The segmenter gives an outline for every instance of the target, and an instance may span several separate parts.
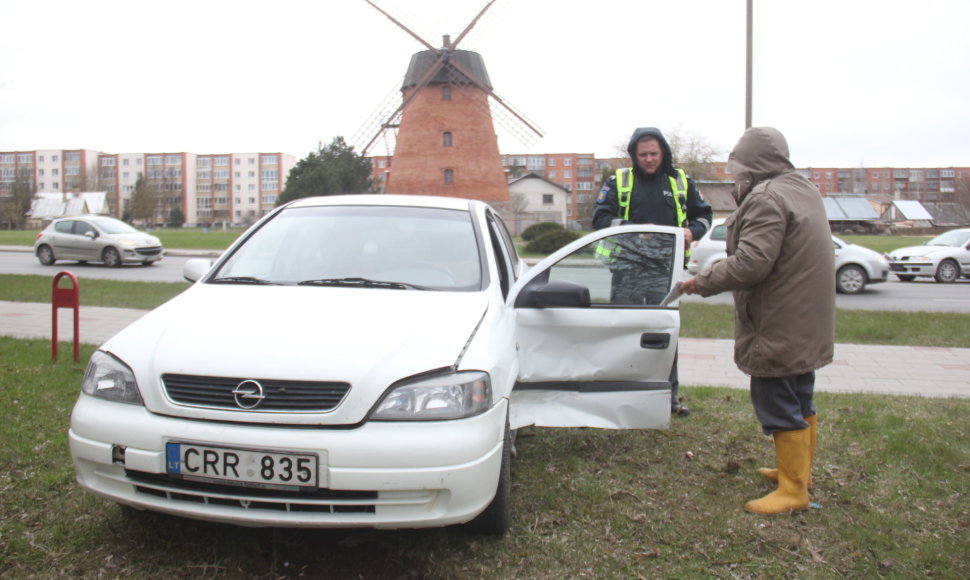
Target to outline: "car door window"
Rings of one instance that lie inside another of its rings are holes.
[[[671,278],[674,272],[676,235],[663,233],[626,233],[611,236],[588,244],[557,262],[540,279],[534,280],[533,287],[555,281],[565,281],[579,284],[589,289],[591,307],[604,306],[649,307],[659,306],[670,290]]]
[[[714,227],[711,233],[710,239],[718,241],[725,241],[727,237],[727,228],[725,224],[721,224]]]
[[[77,235],[83,236],[89,233],[96,235],[96,230],[89,224],[78,220],[75,224],[74,233]]]
[[[57,233],[64,234],[73,234],[73,232],[75,221],[73,220],[69,220],[65,221],[60,221],[55,224],[54,228]]]

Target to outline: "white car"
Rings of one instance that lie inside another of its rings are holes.
[[[888,255],[891,270],[902,282],[910,282],[918,276],[925,277],[933,277],[937,282],[944,283],[953,282],[961,276],[970,278],[970,228],[951,230],[940,235],[920,246],[906,247],[891,251]]]
[[[680,316],[676,304],[615,305],[610,302],[612,265],[595,259],[598,247],[648,239],[665,251],[644,257],[656,281],[671,290],[683,259],[681,229],[636,224],[596,232],[571,243],[527,270],[498,214],[483,202],[436,197],[381,195],[348,195],[301,199],[276,209],[248,230],[215,264],[198,259],[187,262],[184,272],[194,285],[112,337],[91,357],[71,419],[69,442],[80,486],[121,504],[192,518],[253,526],[416,528],[466,523],[480,532],[504,533],[510,520],[510,457],[514,430],[524,426],[626,428],[667,428],[670,420],[669,374],[678,342]],[[624,250],[623,259],[634,264],[636,251]]]
[[[845,294],[857,294],[863,291],[867,285],[887,281],[889,274],[889,263],[882,254],[867,248],[847,242],[833,235],[832,238],[835,261],[836,281],[836,291]],[[723,219],[717,219],[701,239],[693,243],[690,259],[687,268],[691,274],[697,274],[706,267],[726,258],[726,242],[727,230]]]

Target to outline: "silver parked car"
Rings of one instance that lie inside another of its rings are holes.
[[[949,230],[921,246],[907,247],[894,250],[888,254],[891,271],[903,282],[909,282],[918,276],[932,277],[939,283],[953,282],[961,276],[970,278],[970,228]]]
[[[833,235],[832,237],[835,258],[836,280],[836,291],[846,294],[856,294],[862,292],[868,284],[884,282],[888,279],[889,265],[885,257],[877,252],[861,246],[847,242]],[[687,268],[691,274],[697,274],[706,267],[726,258],[726,244],[727,230],[723,219],[717,219],[703,237],[693,243],[691,255]]]
[[[38,234],[34,246],[34,252],[41,264],[52,265],[59,260],[71,260],[83,262],[103,262],[106,266],[117,267],[125,263],[136,263],[150,265],[163,257],[163,246],[157,237],[137,230],[123,221],[106,216],[88,215],[55,219]]]

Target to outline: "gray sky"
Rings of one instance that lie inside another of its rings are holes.
[[[87,148],[114,153],[190,151],[196,153],[279,151],[301,157],[339,134],[351,142],[373,112],[400,85],[411,55],[424,47],[362,0],[274,1],[222,0],[147,2],[124,0],[4,2],[4,25],[0,40],[0,150]],[[635,127],[648,125],[698,135],[726,154],[744,129],[745,63],[745,0],[498,0],[459,47],[482,53],[497,92],[539,126],[546,136],[528,148],[498,129],[502,153],[584,152],[613,157]],[[970,3],[965,0],[755,0],[753,123],[778,127],[787,137],[797,166],[970,166]],[[456,38],[487,0],[375,0],[432,45],[440,46],[443,33]]]

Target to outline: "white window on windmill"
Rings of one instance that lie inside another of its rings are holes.
[[[444,183],[450,185],[454,183],[454,169],[444,169]]]
[[[443,85],[442,88],[442,100],[451,100],[451,86],[449,85]]]
[[[451,147],[453,144],[452,133],[447,131],[442,133],[442,146],[447,147]]]

